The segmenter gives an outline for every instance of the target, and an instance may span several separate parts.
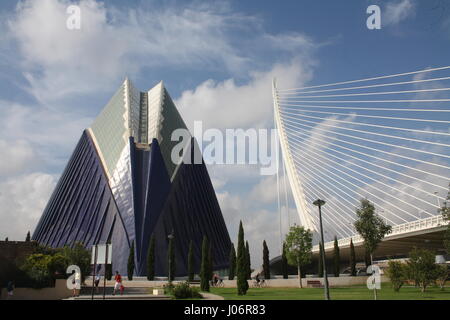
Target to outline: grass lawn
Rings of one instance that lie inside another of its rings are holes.
[[[324,288],[250,288],[245,296],[238,296],[236,288],[211,288],[211,293],[222,296],[227,300],[324,300]],[[450,288],[447,287],[444,292],[440,288],[432,287],[427,288],[426,292],[422,293],[419,288],[409,287],[402,287],[399,292],[394,292],[388,284],[382,284],[381,289],[377,291],[379,300],[450,300]],[[332,300],[373,300],[373,292],[369,290],[364,286],[350,286],[352,287],[330,288],[330,296]]]

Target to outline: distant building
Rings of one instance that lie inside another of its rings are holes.
[[[213,250],[214,268],[218,270],[227,268],[231,242],[205,163],[191,164],[184,160],[174,164],[171,159],[172,148],[179,141],[171,141],[171,134],[177,128],[187,128],[162,82],[147,92],[139,92],[127,78],[90,127],[84,131],[53,193],[31,239],[52,247],[60,247],[80,241],[89,249],[93,244],[113,243],[113,270],[118,270],[123,274],[127,273],[127,262],[131,245],[135,242],[135,275],[142,276],[146,274],[146,264],[149,241],[152,234],[156,236],[156,276],[167,276],[167,256],[168,236],[173,232],[175,239],[177,276],[187,275],[187,259],[189,243],[193,239],[197,273],[200,267],[201,245],[204,234],[209,238]],[[186,144],[191,150],[198,146],[192,137]]]

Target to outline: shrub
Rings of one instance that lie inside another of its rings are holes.
[[[388,267],[386,271],[388,276],[390,279],[394,291],[398,292],[402,286],[405,280],[405,268],[403,264],[401,262],[397,261],[390,260],[388,264]]]
[[[66,274],[66,270],[69,265],[69,261],[68,261],[67,257],[66,257],[60,253],[58,253],[52,256],[51,257],[49,267],[49,271],[52,276],[56,278],[64,278]]]
[[[447,265],[443,264],[445,265],[436,265],[436,271],[435,269],[436,275],[436,281],[439,286],[442,289],[440,290],[444,290],[445,283],[449,276],[449,271]]]
[[[420,249],[414,248],[410,253],[410,258],[407,264],[406,269],[406,273],[410,280],[414,280],[415,284],[421,287],[422,292],[425,292],[427,286],[435,282],[436,280],[436,274],[435,255],[431,251],[424,249]]]
[[[182,282],[170,288],[171,293],[175,298],[176,299],[182,299],[197,298],[201,298],[201,296],[199,292],[199,288],[193,287],[190,286],[188,282]]]
[[[163,286],[164,294],[169,295],[173,295],[173,292],[174,286],[172,282],[170,282],[164,285]]]
[[[48,255],[40,254],[32,254],[26,258],[25,262],[22,267],[22,269],[26,274],[30,280],[30,283],[33,288],[41,288],[46,287],[51,285],[53,280],[52,276],[51,271],[52,256]]]

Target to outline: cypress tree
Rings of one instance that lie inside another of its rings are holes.
[[[270,275],[269,250],[267,246],[265,239],[263,242],[263,268],[264,278],[266,279],[270,279]]]
[[[168,259],[169,280],[169,282],[173,281],[175,277],[176,270],[175,251],[175,241],[174,237],[170,237],[172,238],[169,238]]]
[[[238,295],[245,295],[248,289],[247,274],[248,273],[246,259],[247,261],[247,256],[244,241],[244,230],[242,225],[242,221],[240,221],[238,236],[237,260],[237,285]]]
[[[354,246],[351,238],[350,247],[350,270],[351,276],[356,276],[356,259]]]
[[[107,264],[106,267],[106,274],[105,276],[108,281],[112,279],[112,264]]]
[[[318,270],[318,277],[322,277],[324,276],[323,269],[323,247],[321,242],[319,242],[319,253]]]
[[[156,240],[154,235],[152,235],[149,246],[147,256],[147,279],[150,280],[154,280],[155,270],[154,272],[155,262],[155,252]]]
[[[334,242],[334,275],[335,277],[339,277],[340,271],[340,251],[337,238],[335,235]]]
[[[127,272],[128,280],[132,281],[133,277],[135,265],[134,256],[134,241],[133,241],[130,249],[127,266]]]
[[[236,253],[235,248],[233,242],[231,245],[229,261],[229,280],[234,280],[236,272]]]
[[[283,247],[282,251],[281,264],[282,274],[284,279],[288,279],[288,264],[286,254],[286,244],[287,243],[283,242]]]
[[[191,240],[190,242],[188,254],[188,281],[191,282],[194,280],[194,260],[193,245],[193,241]]]
[[[210,287],[210,283],[208,278],[209,268],[208,264],[209,260],[209,249],[208,240],[206,236],[204,236],[202,244],[202,251],[201,264],[200,275],[201,281],[200,286],[202,291],[209,291]]]
[[[246,241],[246,247],[245,245],[246,255],[246,263],[247,275],[247,279],[251,279],[251,261],[249,247],[248,241]]]
[[[26,237],[26,241],[25,239],[26,242],[30,242],[31,240],[30,230],[29,232],[28,230]]]
[[[214,260],[212,244],[210,243],[209,242],[209,247],[208,264],[208,279],[209,281],[212,280],[213,276],[214,266]]]

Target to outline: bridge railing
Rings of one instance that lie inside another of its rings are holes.
[[[434,228],[446,225],[450,222],[444,220],[442,214],[434,216],[419,220],[417,220],[393,226],[391,232],[384,239],[389,239],[390,237],[411,232]],[[359,235],[355,235],[350,237],[339,239],[338,242],[339,247],[345,246],[349,246],[352,239],[354,244],[363,243],[363,238]],[[325,243],[325,250],[329,249],[334,247],[334,241],[330,241]],[[319,246],[315,245],[312,249],[314,253],[319,251]]]

